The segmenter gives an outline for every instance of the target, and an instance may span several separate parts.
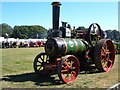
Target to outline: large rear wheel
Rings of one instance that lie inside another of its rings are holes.
[[[104,39],[100,39],[102,40],[98,41],[97,45],[95,47],[94,56],[94,60],[96,67],[99,71],[103,71],[106,72],[110,71],[114,63],[115,57],[115,49],[113,44],[111,40],[107,39],[108,40]]]

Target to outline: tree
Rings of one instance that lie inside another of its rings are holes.
[[[120,32],[116,30],[108,30],[104,31],[107,33],[107,38],[109,38],[115,41],[120,41]]]
[[[26,26],[27,25],[23,26],[15,26],[13,32],[12,37],[17,38],[23,39],[34,38],[45,38],[47,34],[47,30],[43,27],[38,25]]]
[[[11,37],[11,35],[13,31],[12,27],[9,25],[5,23],[1,23],[3,24],[0,24],[0,34],[1,36],[6,38]]]

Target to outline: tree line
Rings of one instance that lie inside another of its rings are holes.
[[[9,38],[17,38],[22,39],[35,38],[39,39],[44,38],[46,38],[47,34],[47,28],[46,30],[43,26],[37,25],[32,25],[28,26],[26,25],[18,26],[14,26],[13,28],[9,25],[5,23],[1,23],[3,24],[0,24],[0,34],[2,37]]]
[[[115,41],[120,42],[120,32],[114,29],[115,30],[107,30],[105,31],[107,35],[107,38],[111,38],[110,39]]]
[[[5,23],[1,23],[3,24],[0,24],[0,34],[2,37],[9,38],[16,38],[23,39],[34,38],[32,39],[36,38],[41,39],[42,38],[46,38],[47,36],[47,28],[46,30],[43,26],[37,25],[33,25],[29,26],[25,25],[21,26],[14,26],[13,28],[9,25]],[[118,41],[120,42],[120,32],[116,30],[105,30],[106,34],[107,34],[107,38],[110,38],[111,40]]]

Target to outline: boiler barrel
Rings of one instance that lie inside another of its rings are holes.
[[[63,38],[50,38],[52,39],[48,39],[45,46],[45,50],[47,54],[47,55],[56,57],[61,56],[68,54],[74,54],[72,55],[80,53],[87,50],[87,46],[86,45],[84,41],[83,43],[83,41],[79,39],[75,39]]]

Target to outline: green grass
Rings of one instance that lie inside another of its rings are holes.
[[[35,56],[45,50],[42,48],[10,48],[8,49],[2,49],[2,87],[5,88],[107,88],[117,83],[118,81],[118,58],[120,58],[120,55],[116,55],[116,59],[113,67],[111,71],[107,73],[88,73],[88,74],[81,71],[77,78],[75,82],[67,84],[63,84],[60,82],[58,77],[57,74],[46,77],[38,77],[34,72],[33,67],[33,63]]]
[[[10,49],[3,49],[2,52],[2,64],[3,68],[2,66],[3,72],[2,71],[3,75],[7,74],[20,72],[23,71],[21,72],[25,71],[29,71],[33,70],[32,63],[33,65],[33,61],[36,55],[42,51],[43,51],[43,48],[14,48]]]

